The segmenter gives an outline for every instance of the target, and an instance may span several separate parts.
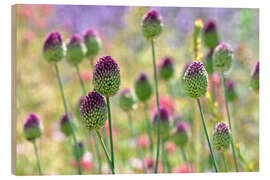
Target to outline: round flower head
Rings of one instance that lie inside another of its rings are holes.
[[[215,150],[220,151],[224,151],[229,148],[231,141],[231,134],[229,128],[227,124],[223,122],[219,122],[215,128],[213,135],[213,146]]]
[[[23,127],[24,131],[24,135],[26,139],[30,141],[34,141],[35,139],[40,137],[42,133],[41,124],[41,120],[39,116],[36,114],[32,113],[28,115],[24,122],[24,126]]]
[[[97,56],[101,48],[101,42],[99,37],[96,31],[95,31],[91,29],[90,29],[86,31],[83,37],[84,38],[84,42],[86,46],[87,50],[86,54],[88,57],[92,57],[92,58]]]
[[[135,103],[135,99],[130,89],[129,88],[125,88],[123,89],[122,89],[119,95],[120,96],[119,98],[120,108],[124,111],[128,111],[132,110]]]
[[[228,80],[226,81],[226,85],[227,97],[228,101],[232,101],[231,102],[235,100],[237,98],[237,94],[235,90],[235,84],[232,80]]]
[[[213,62],[215,70],[216,70],[220,72],[224,72],[229,70],[232,64],[233,54],[232,48],[231,48],[229,44],[222,42],[215,48],[213,56]]]
[[[81,37],[78,35],[73,35],[69,40],[68,45],[67,43],[66,58],[67,62],[73,65],[77,65],[78,64],[83,60],[84,56],[84,51]]]
[[[61,36],[58,32],[52,32],[48,34],[45,40],[43,48],[43,52],[45,59],[49,62],[57,62],[61,60],[64,56],[64,51],[63,44]]]
[[[210,50],[209,50],[204,59],[204,63],[205,67],[206,70],[209,75],[213,74],[214,70],[213,63],[213,54],[214,50],[212,49]]]
[[[153,10],[148,11],[144,16],[142,22],[142,32],[144,36],[148,39],[152,39],[156,37],[162,32],[162,28],[163,24],[162,23],[162,19],[158,11],[153,9]]]
[[[208,75],[206,70],[201,62],[197,62],[195,61],[189,65],[184,75],[184,81],[186,94],[190,97],[194,98],[198,98],[202,96],[206,93],[208,85]]]
[[[162,79],[167,80],[171,78],[172,78],[174,71],[174,67],[173,60],[171,58],[167,57],[164,59],[163,59],[159,67],[159,74],[161,78]]]
[[[88,95],[84,97],[84,99],[81,104],[80,111],[81,117],[86,127],[89,131],[94,130],[98,130],[102,127],[103,127],[107,118],[107,109],[105,101],[103,97],[94,90],[94,91],[88,93]]]
[[[62,115],[60,122],[60,129],[62,133],[63,133],[67,136],[71,135],[72,133],[72,128],[70,123],[69,123],[67,114],[63,114],[65,115]],[[73,116],[71,112],[69,115],[69,117],[72,119]]]
[[[118,65],[115,61],[115,60],[110,57],[110,56],[106,56],[104,57],[99,59],[94,68],[93,77],[93,84],[96,91],[102,95],[107,96],[111,96],[116,94],[119,89],[120,85],[120,71]]]
[[[183,146],[187,144],[188,140],[188,135],[187,130],[188,132],[188,127],[187,123],[183,122],[184,121],[179,121],[176,125],[176,129],[172,137],[173,137],[173,139],[176,145],[181,146]]]
[[[169,121],[170,115],[168,109],[162,106],[160,106],[160,125],[161,123],[160,129],[161,127],[160,132],[163,137],[166,137],[168,134],[170,122]],[[152,116],[152,123],[155,125],[157,125],[158,121],[158,112],[156,107],[155,109]]]
[[[84,145],[81,141],[77,143],[78,148],[79,152],[79,157],[82,158],[84,154],[85,150]],[[73,154],[76,158],[77,152],[76,154],[76,149],[75,144],[73,150]]]
[[[255,91],[259,91],[259,60],[254,66],[251,73],[251,86]]]
[[[218,35],[215,21],[211,20],[204,26],[203,33],[203,39],[204,43],[207,47],[211,49],[215,48],[218,44],[219,43],[219,39]]]
[[[135,91],[136,95],[139,100],[144,102],[148,100],[151,96],[153,91],[152,88],[152,86],[149,80],[148,75],[144,72],[142,72],[138,74],[136,79],[135,86]]]

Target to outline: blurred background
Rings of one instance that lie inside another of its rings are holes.
[[[65,136],[60,130],[60,120],[64,112],[54,67],[45,61],[42,53],[43,43],[47,34],[52,31],[59,31],[66,42],[73,33],[82,35],[89,28],[98,30],[102,44],[101,52],[95,60],[106,55],[112,56],[119,64],[121,76],[121,83],[120,90],[126,87],[134,91],[134,85],[137,74],[142,71],[147,72],[153,84],[152,56],[150,43],[143,36],[141,32],[141,19],[150,7],[100,6],[50,5],[17,5],[17,40],[16,44],[17,50],[16,98],[17,140],[17,152],[16,175],[37,175],[37,171],[34,150],[32,144],[25,140],[23,133],[23,121],[32,112],[39,114],[42,120],[43,134],[37,142],[44,174],[52,175],[57,174],[76,174],[76,164],[71,145],[73,140]],[[215,20],[220,40],[229,43],[234,51],[234,60],[232,68],[225,76],[234,81],[237,98],[230,104],[234,133],[234,140],[237,145],[240,171],[259,171],[259,94],[253,91],[249,86],[250,76],[252,67],[259,59],[259,9],[223,8],[153,7],[159,11],[163,19],[163,32],[156,41],[156,55],[158,63],[167,55],[174,60],[174,77],[169,81],[159,80],[160,101],[162,105],[168,107],[172,121],[186,121],[189,125],[189,141],[186,149],[190,167],[187,170],[179,148],[170,139],[165,144],[172,171],[176,173],[187,172],[213,172],[212,166],[209,162],[208,146],[202,130],[200,115],[194,100],[185,96],[181,80],[185,65],[193,60],[192,43],[192,37],[195,20],[199,18],[206,24],[209,20]],[[138,138],[133,138],[130,131],[127,114],[119,108],[119,94],[111,98],[116,170],[117,173],[143,173],[142,162],[151,168],[149,163],[150,155],[147,150],[149,143],[145,129],[145,119],[150,120],[156,103],[154,93],[148,103],[148,110],[139,101],[131,113]],[[59,64],[60,71],[69,108],[73,115],[78,139],[84,143],[85,151],[82,161],[84,174],[97,174],[96,146],[91,137],[82,126],[78,112],[78,105],[81,95],[80,83],[75,69],[63,59]],[[222,86],[218,75],[214,73],[211,77],[213,80],[211,85],[216,87],[212,100],[208,95],[202,99],[209,134],[212,135],[216,123],[222,120],[227,122]],[[81,73],[88,92],[92,89],[92,71],[88,58],[80,64]],[[231,150],[225,153],[230,171],[234,171],[234,166]],[[108,173],[108,168],[105,157],[102,151],[103,172]],[[201,49],[203,56],[207,55],[208,49],[202,44]],[[140,159],[138,155],[138,148],[142,148],[144,159]],[[223,169],[223,164],[218,153],[216,153],[219,166]],[[137,141],[140,147],[136,147]]]

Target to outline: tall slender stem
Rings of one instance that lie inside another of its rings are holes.
[[[105,154],[108,162],[110,166],[112,173],[113,174],[115,174],[114,165],[113,167],[112,162],[107,149],[105,144],[104,143],[104,142],[100,133],[97,129],[96,132],[96,133],[99,139],[100,143],[101,144]]]
[[[167,167],[167,172],[170,173],[171,171],[171,166],[169,160],[168,153],[166,153],[165,144],[165,140],[163,140],[165,139],[161,140],[162,146],[162,153],[163,151],[162,156],[164,156],[165,163]]]
[[[109,126],[110,134],[110,139],[111,155],[111,163],[114,170],[115,165],[114,164],[114,155],[113,140],[112,129],[111,116],[110,103],[109,96],[106,96],[106,99],[108,111]]]
[[[77,137],[76,138],[74,127],[72,122],[70,118],[70,116],[68,110],[67,103],[65,98],[63,86],[59,71],[57,64],[55,62],[55,68],[57,76],[59,86],[60,90],[63,103],[66,115],[67,115],[68,121],[69,122],[71,126],[72,136],[75,146],[76,160],[77,160],[78,168],[78,173],[81,174],[82,174],[82,170],[80,160],[80,151],[78,146]]]
[[[187,172],[189,172],[189,166],[187,157],[186,152],[184,148],[184,147],[179,148],[181,149],[182,156],[185,162],[186,166]]]
[[[212,148],[208,134],[205,122],[204,117],[201,106],[200,100],[198,97],[197,102],[197,103],[199,107],[201,117],[204,130],[205,134],[207,140],[211,155],[213,164],[216,172],[218,172],[218,170],[216,162]]]
[[[86,95],[86,89],[83,81],[81,76],[78,64],[76,64],[75,69],[76,67],[77,74],[80,80],[81,87],[83,95]]]
[[[33,144],[34,148],[36,157],[37,164],[38,170],[39,168],[39,175],[43,175],[40,163],[40,160],[37,147],[36,142],[34,139]]]
[[[157,173],[158,169],[159,159],[160,143],[160,113],[159,96],[158,87],[157,74],[156,61],[155,54],[154,41],[152,38],[151,42],[152,50],[153,66],[154,72],[155,90],[156,94],[156,99],[158,115],[157,132],[157,143],[156,160],[155,168],[154,172]]]
[[[230,114],[229,107],[227,99],[227,93],[225,81],[224,74],[225,73],[221,73],[222,80],[223,82],[225,97],[225,101],[227,116],[228,120],[231,133],[232,133],[232,127],[231,123]],[[233,134],[231,137],[231,146],[232,148],[234,161],[236,173],[237,172],[239,171],[238,166],[237,158],[235,150],[235,147],[233,139]]]
[[[144,102],[144,107],[145,105],[144,109],[145,117],[145,121],[147,130],[148,138],[149,136],[150,146],[150,151],[152,157],[153,154],[153,150],[154,152],[153,147],[153,140],[152,136],[151,127],[150,121],[149,121],[147,112],[148,108],[148,106],[146,102]]]
[[[228,168],[227,163],[226,161],[224,152],[221,152],[221,154],[224,165],[225,172],[228,172]]]

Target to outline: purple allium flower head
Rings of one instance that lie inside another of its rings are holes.
[[[231,46],[229,44],[222,42],[215,48],[213,56],[213,62],[215,70],[216,70],[220,72],[224,72],[229,70],[232,64],[233,54],[233,52]]]
[[[188,127],[187,123],[183,122],[184,121],[179,121],[176,125],[176,130],[172,137],[176,145],[177,144],[179,146],[183,146],[187,144],[188,140]]]
[[[119,94],[119,100],[120,108],[125,111],[129,111],[132,110],[135,103],[135,99],[133,95],[133,94],[129,88],[125,88],[121,90]]]
[[[225,85],[227,93],[227,97],[228,101],[232,101],[231,102],[235,100],[236,98],[237,100],[237,94],[235,88],[235,82],[233,80],[229,79],[226,81],[226,87]]]
[[[72,133],[72,127],[70,123],[69,122],[67,114],[63,114],[60,121],[60,128],[61,132],[65,134],[67,136],[71,135]],[[69,113],[69,117],[71,118],[70,120],[74,119],[73,118],[73,117],[72,113]]]
[[[218,44],[219,43],[219,39],[217,31],[217,29],[215,21],[211,20],[209,21],[208,21],[204,27],[203,32],[203,39],[206,46],[211,49],[215,48]]]
[[[174,64],[172,58],[168,57],[165,57],[161,62],[160,66],[159,67],[159,74],[162,79],[167,80],[171,78],[172,78],[174,71]]]
[[[142,32],[144,36],[148,39],[152,39],[156,37],[162,32],[162,28],[163,24],[162,23],[162,19],[158,11],[154,9],[151,10],[150,10],[143,16],[142,25]]]
[[[194,98],[198,98],[202,96],[206,93],[208,86],[208,75],[206,70],[201,62],[194,61],[194,62],[189,65],[184,75],[184,81],[186,94],[190,97]]]
[[[259,91],[259,61],[257,61],[255,65],[253,67],[251,74],[251,86],[255,91]]]
[[[77,65],[78,64],[83,60],[84,56],[84,50],[81,37],[79,35],[75,34],[71,36],[67,45],[66,58],[67,62],[73,65]]]
[[[40,137],[42,133],[41,126],[41,121],[40,117],[36,114],[34,113],[32,113],[28,115],[24,122],[23,128],[24,130],[24,135],[26,139],[30,141],[34,141],[35,139]]]
[[[213,135],[213,146],[215,150],[220,151],[224,151],[229,148],[231,141],[231,133],[229,128],[227,124],[223,122],[219,122],[215,128]]]
[[[176,128],[176,132],[179,133],[183,133],[187,132],[188,127],[187,123],[186,123],[182,121],[181,121],[177,123]]]
[[[77,147],[79,148],[76,149],[75,144],[73,150],[73,154],[76,158],[77,153],[76,152],[77,149],[79,150],[79,157],[82,158],[84,154],[85,150],[85,149],[84,145],[82,141],[80,141],[77,143]]]
[[[169,132],[170,124],[170,114],[168,109],[163,106],[160,106],[160,125],[161,123],[160,131],[162,138],[166,138],[164,137],[168,136]],[[158,114],[157,107],[156,107],[152,115],[152,123],[153,123],[155,128],[157,128],[158,120]]]
[[[102,95],[107,96],[112,96],[116,94],[119,89],[120,85],[120,70],[118,65],[114,59],[109,56],[105,56],[101,58],[100,58],[98,62],[96,64],[94,68],[93,77],[93,84],[96,91]]]
[[[140,72],[137,76],[136,78],[135,87],[135,91],[136,95],[139,100],[144,102],[148,100],[151,96],[153,91],[152,88],[152,86],[149,79],[148,75],[144,72]]]
[[[45,40],[43,48],[43,52],[45,59],[49,62],[57,62],[61,60],[64,56],[63,42],[60,33],[56,32],[52,32],[48,34]]]
[[[88,29],[84,34],[84,42],[86,46],[87,50],[86,55],[92,59],[97,56],[101,48],[101,41],[98,34],[95,30],[91,29]]]
[[[103,127],[107,118],[107,109],[105,101],[103,97],[104,96],[102,96],[94,90],[94,91],[88,93],[88,95],[84,97],[84,99],[82,103],[81,104],[80,111],[81,117],[84,122],[87,129],[91,131],[92,130],[98,130],[102,127]]]

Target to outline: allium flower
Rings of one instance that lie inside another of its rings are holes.
[[[226,81],[226,85],[227,97],[228,101],[233,101],[237,98],[237,94],[235,90],[235,85],[234,81],[230,80],[228,80]]]
[[[113,60],[110,56],[106,56],[104,57],[99,59],[94,68],[93,77],[93,84],[96,91],[102,95],[107,96],[111,96],[116,94],[119,89],[120,85],[120,71],[118,65],[114,59]]]
[[[138,142],[138,146],[143,149],[147,148],[149,145],[149,140],[148,136],[139,136],[137,140]]]
[[[253,67],[251,74],[251,86],[255,91],[259,91],[259,60]]]
[[[184,121],[179,121],[176,126],[175,132],[173,134],[173,139],[176,145],[181,146],[183,146],[187,144],[188,140],[188,127],[187,123],[183,122]]]
[[[135,99],[133,94],[129,88],[125,88],[123,89],[122,89],[119,95],[120,96],[119,98],[120,108],[124,111],[128,111],[132,110],[135,103]]]
[[[158,36],[162,31],[162,25],[163,27],[162,19],[158,11],[153,9],[151,10],[149,10],[144,16],[142,22],[142,32],[144,36],[148,39],[152,39]]]
[[[154,173],[155,164],[155,160],[154,159],[150,157],[146,157],[145,159],[144,157],[144,163],[148,173]],[[159,162],[158,165],[158,173],[161,173],[163,171],[163,167],[161,162]]]
[[[174,71],[174,65],[173,60],[169,57],[165,57],[167,58],[164,58],[161,62],[159,66],[159,74],[161,78],[162,79],[164,80],[168,80],[173,77]]]
[[[160,106],[160,124],[161,124],[160,128],[160,132],[163,137],[168,135],[169,128],[170,122],[170,114],[167,108],[166,108],[162,106]],[[156,107],[155,110],[153,114],[152,115],[152,123],[156,125],[157,125],[158,117],[158,112]]]
[[[213,63],[213,55],[214,49],[210,49],[212,50],[209,50],[204,59],[204,63],[205,67],[206,70],[209,75],[213,74],[214,70]]]
[[[86,46],[87,50],[86,55],[89,57],[96,57],[98,54],[101,48],[101,42],[99,37],[96,31],[91,29],[90,29],[86,31],[83,37],[84,37],[84,42]]]
[[[60,33],[56,32],[52,32],[48,34],[45,40],[43,48],[43,52],[45,59],[49,62],[57,62],[61,60],[64,56],[64,51],[62,39]]]
[[[213,56],[213,62],[215,70],[219,71],[220,72],[224,72],[229,70],[232,64],[233,54],[233,53],[232,49],[229,44],[222,42],[215,48]]]
[[[224,151],[229,148],[231,141],[231,133],[229,128],[227,124],[223,122],[220,122],[216,127],[213,134],[213,146],[215,150],[220,151]]]
[[[148,100],[151,96],[153,91],[152,86],[149,79],[148,75],[144,72],[142,72],[138,74],[136,79],[135,86],[135,91],[136,95],[139,100],[144,102]]]
[[[40,137],[42,133],[41,125],[41,121],[40,117],[36,114],[34,113],[32,113],[28,115],[24,122],[24,126],[23,127],[24,131],[24,135],[26,139],[30,141],[34,141],[35,139]]]
[[[84,56],[84,48],[82,42],[82,40],[80,36],[75,34],[69,40],[68,45],[67,43],[66,58],[67,62],[73,65],[77,65],[78,64],[83,60]]]
[[[165,148],[167,153],[169,154],[173,154],[176,150],[176,145],[172,142],[170,141],[166,143],[166,147]]]
[[[204,43],[207,47],[211,49],[215,48],[218,44],[219,43],[219,39],[217,31],[217,29],[215,21],[211,20],[209,22],[208,21],[204,27],[203,32],[203,39]]]
[[[184,75],[184,81],[186,93],[189,97],[196,98],[198,98],[202,96],[206,93],[208,85],[208,75],[206,70],[201,62],[197,62],[195,61],[189,65]]]
[[[87,96],[84,97],[84,99],[81,104],[80,111],[81,117],[85,124],[86,128],[88,128],[89,131],[94,130],[98,130],[102,127],[103,127],[106,121],[107,117],[107,109],[105,101],[103,97],[95,91],[91,91],[93,92],[89,92]]]
[[[63,114],[65,115],[62,115],[60,122],[60,126],[61,132],[65,134],[67,136],[71,135],[72,133],[72,129],[71,125],[68,120],[67,114]],[[71,112],[69,116],[72,120],[72,118],[73,116]]]
[[[79,155],[80,159],[83,157],[84,153],[85,150],[84,145],[82,142],[78,142],[77,147],[78,145]],[[75,144],[73,150],[73,154],[76,158],[76,149]]]

